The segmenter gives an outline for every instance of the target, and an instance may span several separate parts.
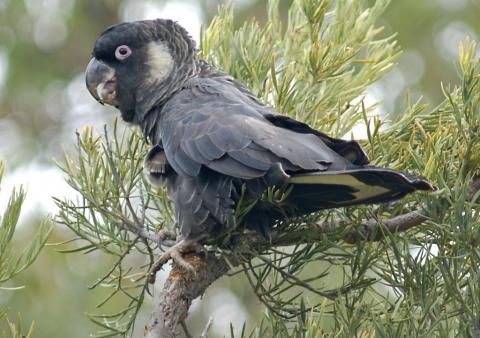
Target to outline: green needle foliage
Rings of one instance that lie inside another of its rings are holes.
[[[26,194],[22,187],[18,189],[14,188],[6,208],[0,216],[0,292],[13,292],[23,286],[9,287],[2,287],[2,285],[30,266],[34,262],[41,250],[44,246],[52,229],[51,223],[48,219],[40,223],[40,224],[30,243],[20,251],[15,249],[14,237],[20,215],[23,202]],[[0,319],[5,319],[8,325],[12,337],[22,337],[21,321],[16,325],[4,318],[9,310],[5,308],[0,308]],[[4,171],[4,164],[0,160],[0,184],[2,179]],[[30,337],[34,325],[32,325],[29,332],[28,337]]]
[[[47,220],[41,223],[31,243],[20,253],[16,253],[14,249],[13,237],[16,229],[25,195],[25,192],[22,187],[19,189],[14,188],[6,208],[0,216],[0,285],[11,279],[24,270],[33,263],[45,244],[52,227]],[[0,183],[2,178],[4,169],[4,164],[0,160]]]
[[[400,52],[393,36],[387,37],[381,36],[382,27],[376,27],[375,23],[387,6],[388,0],[376,1],[373,7],[365,7],[365,1],[329,1],[304,0],[294,2],[288,13],[288,22],[281,22],[278,10],[279,1],[270,1],[267,8],[269,19],[263,28],[252,18],[236,30],[233,10],[229,7],[222,8],[207,29],[203,31],[201,39],[201,57],[245,83],[249,89],[265,103],[288,115],[299,119],[313,126],[329,132],[336,136],[342,136],[350,131],[355,124],[361,120],[359,97],[364,94],[366,88],[392,68]]]
[[[261,325],[253,330],[244,327],[239,337],[427,337],[478,336],[480,332],[480,213],[477,201],[480,195],[470,184],[478,177],[480,166],[479,144],[480,118],[480,63],[475,57],[476,43],[468,39],[459,48],[459,86],[443,86],[445,100],[433,109],[420,102],[411,102],[407,95],[407,109],[394,120],[374,115],[375,107],[366,107],[362,99],[367,87],[392,68],[399,53],[394,37],[385,37],[377,23],[389,1],[379,0],[374,2],[351,0],[297,0],[288,11],[288,20],[281,22],[277,0],[268,3],[268,20],[262,28],[253,19],[236,28],[232,9],[225,6],[202,33],[200,50],[203,58],[241,80],[264,102],[282,112],[338,137],[348,134],[354,125],[363,124],[367,129],[367,139],[362,143],[374,164],[425,175],[438,189],[434,194],[416,193],[398,202],[380,206],[364,206],[331,210],[278,224],[271,248],[255,252],[241,241],[232,247],[218,249],[219,255],[231,251],[253,258],[232,271],[230,279],[241,273],[246,275],[255,293],[266,308],[266,315]],[[115,263],[92,287],[107,287],[112,293],[98,305],[104,308],[112,297],[124,299],[125,306],[111,314],[90,315],[102,328],[97,337],[130,336],[140,307],[147,291],[146,273],[159,253],[151,240],[160,229],[174,229],[173,213],[164,191],[155,190],[144,180],[142,162],[148,148],[137,131],[118,131],[116,123],[112,135],[105,130],[103,138],[89,128],[78,135],[77,153],[66,155],[62,167],[69,183],[79,194],[76,200],[56,200],[61,210],[57,219],[77,234],[68,252],[101,250],[114,257]],[[429,220],[421,225],[402,234],[391,234],[381,221],[414,210],[422,210]],[[366,223],[379,226],[381,241],[347,240],[353,236],[360,239]],[[263,197],[275,204],[282,204],[282,191],[268,191]],[[250,205],[242,203],[236,213],[240,219]]]
[[[113,297],[122,297],[125,302],[125,308],[110,314],[88,314],[89,318],[103,328],[96,336],[105,337],[120,335],[127,336],[134,328],[135,319],[145,296],[148,284],[145,275],[154,262],[152,244],[145,239],[144,233],[155,233],[167,226],[173,227],[173,213],[164,191],[156,191],[145,181],[142,173],[143,167],[143,159],[146,155],[147,147],[139,134],[134,132],[118,132],[116,122],[111,141],[106,130],[103,140],[88,127],[78,136],[77,153],[74,158],[66,154],[62,168],[68,176],[67,183],[79,193],[77,201],[56,200],[60,210],[56,221],[69,227],[77,236],[71,241],[79,243],[74,247],[62,251],[66,253],[79,252],[89,253],[98,249],[112,256],[115,262],[102,278],[89,287],[91,288],[102,287],[110,290],[108,296],[100,301],[97,307],[102,307]]]

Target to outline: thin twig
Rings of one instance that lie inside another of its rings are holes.
[[[208,338],[208,332],[213,323],[213,318],[210,316],[205,328],[199,338]]]
[[[193,338],[193,337],[190,333],[186,324],[185,321],[181,321],[180,324],[187,338]]]
[[[104,131],[106,148],[108,153],[107,156],[110,165],[116,181],[119,183],[121,182],[121,177],[117,170],[117,168],[113,160],[114,158],[113,152],[111,148],[109,139],[108,134],[108,129],[106,124],[104,124]]]
[[[334,292],[325,292],[317,289],[313,287],[304,281],[293,275],[287,272],[287,270],[277,266],[271,262],[268,258],[261,256],[259,256],[259,258],[278,272],[286,279],[293,281],[293,283],[310,291],[326,298],[333,300],[338,295]]]
[[[127,250],[125,250],[119,258],[104,276],[88,287],[90,290],[95,288],[107,279],[117,268],[123,261],[127,254],[129,254],[132,247],[136,245],[137,241],[139,238],[138,237],[132,241],[128,246]]]
[[[382,220],[370,220],[365,224],[362,232],[349,234],[344,240],[348,243],[354,244],[359,239],[370,241],[380,241],[386,236],[381,230],[381,226],[382,224],[392,233],[404,232],[419,225],[428,220],[428,218],[423,211],[417,210],[394,217],[390,219]]]
[[[146,212],[149,202],[149,197],[147,194],[147,200],[146,202],[142,186],[140,183],[138,185],[140,202],[141,208],[142,213],[141,211],[140,221],[139,223],[142,228],[145,228]]]

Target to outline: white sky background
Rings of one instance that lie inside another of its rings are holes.
[[[6,160],[6,172],[0,187],[0,213],[6,206],[13,187],[23,185],[27,188],[27,195],[19,224],[24,224],[32,214],[55,214],[57,209],[51,197],[73,196],[74,192],[68,187],[60,170],[56,167],[42,164],[39,158],[32,158],[29,163],[17,168],[11,168],[5,155],[5,143],[0,144],[0,159]],[[61,106],[62,114],[65,114],[64,107],[72,107],[67,113],[69,123],[64,124],[64,129],[60,136],[61,140],[56,139],[53,144],[57,148],[59,143],[72,144],[75,130],[81,130],[84,125],[94,125],[99,131],[104,124],[113,120],[114,110],[101,107],[91,98],[84,85],[83,72],[67,84],[53,84],[49,92],[56,97],[60,96],[67,104]],[[407,49],[399,60],[399,65],[385,78],[372,86],[364,95],[367,105],[377,102],[381,103],[378,110],[381,113],[393,111],[396,98],[404,94],[406,89],[419,81],[424,74],[426,61],[420,53],[415,50]],[[162,17],[176,20],[189,31],[192,36],[198,41],[201,25],[205,20],[196,1],[168,1],[164,6],[153,1],[124,0],[120,9],[120,17],[125,21]],[[69,34],[62,18],[76,0],[24,0],[33,17],[34,41],[39,48],[60,48]],[[216,290],[205,304],[215,319],[212,329],[217,334],[222,334],[231,321],[237,329],[241,327],[248,316],[243,306],[229,290]],[[438,54],[449,60],[455,59],[459,42],[467,35],[479,40],[473,29],[463,22],[453,21],[437,29],[434,39]],[[22,132],[11,120],[0,119],[0,135],[9,141],[8,147],[21,147],[17,140],[22,139]],[[6,51],[0,47],[0,98],[6,81],[9,65]],[[452,11],[463,9],[467,4],[467,0],[436,0],[440,6]],[[365,136],[365,127],[360,125],[353,130],[354,137],[358,139]],[[48,107],[47,111],[54,116],[59,113],[57,107]],[[251,0],[236,0],[241,5],[247,5]],[[236,314],[227,318],[222,314]],[[46,11],[45,8],[58,10]],[[47,97],[46,103],[51,102]]]

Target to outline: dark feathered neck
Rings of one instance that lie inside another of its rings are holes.
[[[170,98],[182,88],[189,79],[196,77],[204,77],[208,78],[223,77],[231,77],[223,72],[220,71],[206,62],[197,58],[195,61],[195,65],[194,72],[189,75],[179,88],[172,89],[169,90],[170,95],[164,97],[166,98],[157,104],[145,114],[144,118],[138,123],[145,137],[146,141],[152,144],[157,144],[161,142],[161,137],[159,125],[163,108]]]

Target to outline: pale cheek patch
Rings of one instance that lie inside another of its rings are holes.
[[[298,184],[333,185],[341,185],[350,187],[358,191],[353,194],[357,200],[363,200],[386,193],[390,190],[380,186],[371,186],[366,184],[352,176],[348,174],[320,174],[318,175],[310,175],[300,176],[302,175],[291,177],[288,181],[288,183]],[[318,187],[321,189],[321,186]]]
[[[160,82],[166,79],[173,69],[174,61],[169,51],[167,46],[161,42],[150,42],[147,48],[147,54],[149,69],[149,81],[153,83],[154,82]]]

